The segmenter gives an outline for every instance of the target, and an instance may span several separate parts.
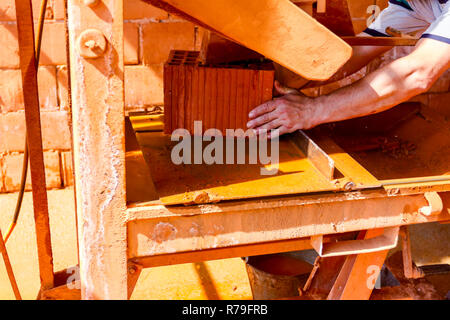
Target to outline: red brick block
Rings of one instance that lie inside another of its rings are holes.
[[[17,36],[17,28],[16,24],[0,24],[0,46],[1,50],[0,59],[0,68],[19,68],[19,58],[18,54],[19,52]]]
[[[128,0],[124,2],[124,19],[127,20],[144,19],[163,20],[168,18],[168,14],[166,11],[162,10],[140,0]]]
[[[41,123],[43,139],[43,146],[44,150],[69,150],[71,147],[71,137],[69,128],[68,115],[66,111],[57,111],[53,112],[41,112]],[[25,131],[25,120],[23,112],[11,112],[13,113],[0,114],[0,152],[24,151]]]
[[[0,70],[0,108],[1,112],[9,112],[23,110],[24,106],[22,90],[22,84],[21,71],[17,69],[11,70]],[[40,67],[39,70],[38,75],[39,97],[41,108],[49,110],[52,109],[57,109],[58,105],[56,91],[56,71],[55,67]]]
[[[4,170],[5,192],[14,192],[20,190],[20,184],[22,171],[23,157],[23,153],[12,153],[14,154],[9,154],[4,157]],[[48,189],[57,188],[61,188],[61,180],[60,165],[59,152],[55,151],[46,151],[44,154],[44,161],[46,177],[46,185]],[[31,190],[31,175],[28,174],[26,182],[26,189],[27,191]]]
[[[64,187],[71,186],[74,184],[73,169],[72,156],[72,152],[68,151],[70,152],[61,152],[61,163],[62,169],[61,167],[62,177],[62,183]]]
[[[66,43],[65,22],[49,22],[45,24],[42,39],[42,44],[40,58],[40,65],[62,65],[66,64]],[[0,24],[0,46],[1,50],[0,59],[0,68],[19,68],[19,56],[17,27],[15,23],[11,24]]]
[[[274,72],[270,67],[261,65],[246,68],[237,66],[229,67],[222,66],[220,67],[200,66],[198,62],[198,52],[174,51],[164,67],[164,107],[165,113],[164,120],[165,124],[164,131],[169,134],[178,128],[184,128],[192,132],[194,131],[194,121],[202,121],[202,130],[204,131],[210,128],[218,128],[224,135],[226,129],[247,129],[248,113],[255,107],[272,98],[272,92],[274,77]]]
[[[126,66],[124,80],[125,78],[124,90],[125,88],[125,106],[129,109],[134,109],[139,106],[140,107],[152,105],[163,105],[163,64],[147,66]]]
[[[45,24],[42,39],[42,45],[40,59],[40,65],[65,65],[67,60],[66,53],[66,28],[64,22],[50,22]]]
[[[64,0],[48,0],[47,3],[46,14],[45,19],[64,19]],[[15,6],[15,0],[0,0],[0,21],[16,21]],[[32,0],[33,16],[34,20],[38,21],[39,16],[41,0]]]
[[[166,62],[168,56],[171,50],[193,50],[195,45],[195,29],[193,24],[188,22],[172,22],[170,23],[152,23],[144,24],[142,28],[143,38],[143,45],[142,60],[145,65],[160,64]]]
[[[134,23],[124,23],[124,63],[128,65],[133,64],[139,64],[138,52],[139,54],[139,31],[138,24]]]

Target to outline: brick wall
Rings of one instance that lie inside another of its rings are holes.
[[[124,4],[124,18],[125,92],[125,103],[127,111],[147,110],[163,102],[162,76],[163,65],[171,49],[199,50],[202,30],[192,24],[153,7],[139,0],[126,0]],[[70,146],[69,113],[67,95],[67,78],[64,10],[64,0],[48,0],[48,6],[38,78],[39,83],[47,183],[49,188],[60,188],[73,184]],[[19,190],[25,130],[19,62],[14,0],[0,0],[0,192],[13,192]],[[450,117],[449,94],[450,73],[448,71],[428,93],[414,98],[444,112]],[[381,9],[386,6],[387,0],[348,0],[355,30],[361,32],[374,11],[366,9],[371,5],[377,4]],[[396,48],[355,75],[337,83],[313,90],[307,93],[314,95],[327,93],[352,82],[363,76],[366,72],[405,54],[406,48]],[[38,16],[40,0],[32,0],[35,17]]]

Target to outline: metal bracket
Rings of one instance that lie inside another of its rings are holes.
[[[333,159],[324,151],[302,130],[298,130],[298,131],[292,134],[292,140],[296,145],[301,150],[317,169],[320,173],[324,175],[328,180],[333,180],[334,176],[335,165]]]
[[[423,194],[428,203],[428,206],[425,206],[419,209],[420,213],[426,216],[436,215],[440,214],[443,210],[443,202],[441,198],[437,192],[427,192]]]
[[[373,238],[362,240],[352,240],[329,243],[323,243],[323,235],[315,236],[311,236],[311,244],[320,257],[327,257],[375,252],[394,248],[397,244],[399,231],[399,227],[384,228],[384,233],[381,235]]]

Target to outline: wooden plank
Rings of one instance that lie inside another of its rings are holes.
[[[127,299],[126,225],[123,218],[126,207],[125,182],[124,106],[123,73],[123,0],[102,0],[101,5],[90,8],[79,1],[68,0],[68,17],[73,128],[73,143],[79,247],[80,265],[81,295],[83,299]],[[94,59],[83,58],[77,46],[78,36],[87,29],[94,29],[103,34],[107,43],[106,50]]]
[[[41,287],[45,290],[53,287],[53,260],[51,242],[45,175],[40,118],[40,109],[38,92],[37,71],[37,64],[35,56],[35,46],[33,26],[33,20],[31,2],[15,0],[18,32],[20,66],[22,77],[22,84],[24,96],[25,114],[27,133],[27,137],[30,160],[30,169],[33,194],[33,205],[37,245]]]
[[[213,1],[199,0],[144,0],[154,5],[177,14],[211,30],[219,33],[263,55],[305,78],[313,80],[325,80],[329,78],[351,57],[352,51],[351,47],[306,13],[288,0],[253,0],[239,1],[217,0]]]

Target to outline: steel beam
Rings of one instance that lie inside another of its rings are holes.
[[[97,6],[91,7],[78,0],[68,0],[68,24],[70,59],[71,97],[72,97],[74,161],[80,266],[81,294],[83,299],[127,299],[127,287],[126,230],[124,215],[126,205],[125,188],[124,102],[123,79],[124,75],[123,58],[123,0],[103,0]]]

